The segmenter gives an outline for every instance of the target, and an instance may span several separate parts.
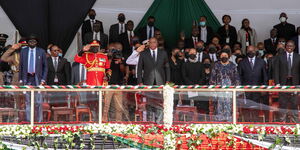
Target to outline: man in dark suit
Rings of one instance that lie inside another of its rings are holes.
[[[25,85],[34,85],[32,86],[44,85],[46,81],[47,77],[48,68],[47,65],[46,52],[44,49],[37,47],[38,40],[35,36],[31,35],[28,39],[28,47],[21,50],[20,59],[20,82],[24,84]],[[42,112],[42,95],[40,94],[35,94],[35,104],[37,112],[37,122],[41,122],[43,117]],[[30,114],[31,108],[30,110],[31,105],[29,93],[27,93],[26,96],[26,120],[30,122]]]
[[[51,55],[52,56],[47,58],[48,63],[48,67],[47,84],[50,85],[69,85],[71,80],[71,67],[69,62],[64,58],[58,56],[59,51],[59,47],[55,45],[53,45],[50,49]]]
[[[95,19],[96,15],[96,13],[94,9],[90,9],[88,13],[88,15],[90,19],[84,21],[81,29],[82,39],[82,40],[84,39],[84,35],[89,32],[92,32],[93,30],[93,24],[97,22],[98,23],[100,24],[100,32],[103,33],[104,33],[103,27],[103,23],[100,21]]]
[[[274,69],[275,83],[281,85],[281,86],[286,85],[299,85],[300,81],[299,74],[300,76],[300,56],[296,53],[294,53],[295,45],[295,43],[291,40],[287,42],[286,47],[286,52],[278,56],[275,65]],[[294,93],[285,92],[281,92],[279,96],[280,120],[282,122],[287,122],[288,108],[292,109],[290,111],[291,116],[289,117],[291,122],[298,122],[297,107],[298,106],[297,102],[297,98],[298,96]]]
[[[125,19],[126,21],[125,15],[123,13],[119,13],[121,14],[118,14],[118,20],[119,22],[110,26],[109,33],[109,43],[119,42],[118,41],[119,35],[125,32],[126,30]]]
[[[156,27],[155,26],[155,17],[153,16],[149,16],[147,20],[147,26],[145,26],[139,29],[138,32],[139,33],[138,37],[139,37],[141,42],[143,42],[143,41],[151,38],[154,37],[154,32],[158,30],[160,30]]]
[[[277,30],[278,29],[274,28],[270,31],[270,38],[265,40],[264,41],[264,45],[267,52],[268,53],[270,53],[274,55],[276,54],[276,50],[278,42],[277,34]]]
[[[207,26],[207,17],[205,16],[201,16],[199,20],[199,34],[200,40],[204,41],[207,45],[208,44],[210,43],[214,33],[212,28],[209,26]]]
[[[210,57],[205,51],[205,44],[204,42],[200,40],[200,41],[196,43],[196,52],[197,50],[196,58],[197,62],[203,63],[202,62],[205,58],[209,58]]]
[[[140,55],[138,63],[138,74],[137,72],[138,80],[138,84],[153,85],[163,85],[167,82],[170,81],[170,73],[169,62],[168,57],[166,52],[157,48],[158,44],[158,42],[156,38],[151,38],[149,41],[149,48],[144,51],[140,53]]]
[[[93,24],[93,32],[89,32],[84,35],[83,44],[85,45],[90,43],[94,40],[100,41],[100,48],[102,49],[106,49],[108,44],[108,37],[105,33],[101,33],[100,30],[100,23],[97,22]]]
[[[299,40],[300,38],[299,39],[300,33],[300,27],[297,27],[297,35],[292,38],[292,40],[293,40],[295,44],[295,48],[294,52],[298,54],[300,54],[300,50],[299,52],[300,48]]]
[[[127,28],[126,32],[122,33],[119,37],[119,41],[123,46],[123,48],[122,53],[125,59],[126,59],[131,55],[132,51],[133,43],[133,39],[135,35],[135,34],[133,30],[134,28],[134,24],[132,20],[128,20],[130,21],[127,21],[126,26],[126,30]]]
[[[190,38],[186,38],[185,40],[185,44],[186,48],[196,48],[196,44],[200,41],[199,32],[199,28],[195,26],[193,27],[192,28],[192,34]]]
[[[279,19],[281,23],[278,24],[274,26],[278,31],[278,38],[285,38],[286,40],[290,40],[292,37],[296,35],[295,32],[295,25],[288,23],[287,20],[288,19],[287,14],[283,12],[282,14],[281,12]]]
[[[258,57],[256,57],[256,48],[253,46],[248,46],[247,49],[247,57],[242,60],[239,64],[239,68],[238,66],[241,82],[242,85],[266,85],[268,80],[267,77],[266,64],[264,60]],[[261,97],[261,93],[257,92],[246,92],[247,104],[246,105],[251,108],[256,110],[248,114],[251,114],[250,117],[245,117],[247,121],[256,121],[257,119],[257,113],[262,99]]]

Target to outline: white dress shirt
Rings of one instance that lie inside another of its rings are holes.
[[[33,69],[34,71],[32,72],[35,72],[35,68],[36,64],[35,66],[36,62],[36,47],[32,49],[32,48],[29,47],[28,56],[28,72],[29,70],[30,64],[30,60],[33,59],[33,63],[34,65]],[[33,54],[34,56],[33,57],[35,58],[31,58],[31,50],[33,50]]]
[[[214,62],[218,61],[215,53],[213,54],[209,54],[211,61],[214,60]]]
[[[139,52],[136,51],[134,47],[133,46],[133,50],[131,55],[127,58],[126,63],[126,64],[130,65],[134,65],[135,67],[135,77],[137,77],[137,71],[138,67],[139,55],[140,57]]]
[[[97,38],[98,41],[102,40],[100,38],[100,32],[93,32],[93,38],[91,39],[96,40]],[[96,35],[96,39],[95,38]]]
[[[152,37],[154,37],[154,25],[153,27],[150,27],[147,25],[147,39],[149,39],[150,36],[150,39]],[[149,36],[149,35],[150,28],[152,29],[151,35]]]
[[[134,32],[132,31],[127,31],[128,39],[129,44],[130,42],[130,37],[131,39],[130,34],[131,32],[131,36],[134,37]]]
[[[197,51],[196,59],[198,62],[202,62],[203,56],[203,52],[199,53]]]
[[[201,40],[203,40],[206,44],[207,40],[207,28],[205,27],[201,27]]]
[[[249,56],[248,59],[251,64],[251,60],[252,61],[253,65],[254,68],[255,62],[256,57],[250,58]]]
[[[150,50],[152,58],[153,56],[153,51],[155,54],[155,63],[157,60],[157,53],[158,49],[157,48],[153,50],[151,48]]]
[[[287,54],[287,61],[288,63],[289,55],[291,55],[291,68],[293,65],[293,52],[290,53],[286,52]]]
[[[125,23],[122,24],[121,23],[119,23],[119,34],[121,34],[125,32]],[[123,26],[121,27],[121,26]],[[123,28],[122,27],[123,27]]]
[[[93,24],[97,21],[94,19],[95,20],[90,19],[91,26],[92,32],[93,30]]]

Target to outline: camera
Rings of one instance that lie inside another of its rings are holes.
[[[121,51],[116,49],[112,49],[111,51],[112,55],[112,58],[115,59],[122,59],[123,56]]]

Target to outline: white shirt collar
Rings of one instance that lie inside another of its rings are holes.
[[[159,48],[154,49],[148,48],[152,51],[157,51],[158,49]]]
[[[253,58],[248,57],[248,59],[250,62],[252,58],[252,62],[253,61],[255,61],[256,57],[254,56]]]

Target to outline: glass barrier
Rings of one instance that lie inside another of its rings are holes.
[[[72,91],[51,91],[47,92],[43,91],[44,92],[35,92],[35,96],[34,107],[35,108],[34,119],[35,123],[57,123],[64,124],[86,122],[98,122],[99,104],[99,91],[80,91],[76,92]]]
[[[233,116],[232,112],[233,108],[233,96],[231,91],[229,92],[223,91],[225,92],[194,91],[196,90],[190,91],[182,91],[176,90],[174,97],[174,116],[173,123],[177,124],[178,123],[212,123],[216,122],[220,123],[222,122],[229,123],[233,123]]]
[[[280,123],[280,124],[284,123],[288,124],[289,123],[299,123],[300,115],[300,91],[287,91],[289,90],[274,91],[268,92],[267,90],[263,92],[261,91],[253,91],[237,92],[237,122],[240,123]]]
[[[163,123],[163,93],[160,91],[106,91],[104,93],[102,110],[103,114],[102,120],[104,123],[108,122],[137,123],[156,123],[160,124]]]
[[[28,121],[25,116],[26,109],[26,105],[31,105],[30,100],[29,101],[25,101],[25,97],[23,92],[0,92],[0,124],[12,124],[19,123],[26,124],[30,122],[30,117]],[[30,99],[30,98],[30,94],[28,98]]]
[[[173,89],[174,93],[162,88],[150,89],[145,88],[101,89],[86,88],[72,89],[39,89],[35,88],[19,89],[0,89],[0,124],[24,124],[29,123],[34,124],[52,124],[107,123],[125,123],[162,124],[166,120],[174,124],[197,123],[246,123],[271,124],[278,123],[282,124],[299,123],[300,117],[300,89],[256,89],[220,88],[210,89],[206,88],[190,89]],[[172,117],[174,119],[167,119]]]

